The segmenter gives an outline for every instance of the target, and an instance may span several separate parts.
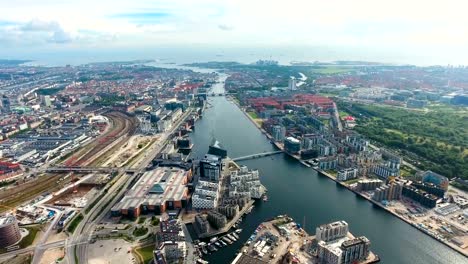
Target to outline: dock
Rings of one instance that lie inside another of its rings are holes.
[[[251,200],[248,204],[246,204],[242,210],[232,219],[226,224],[226,226],[221,229],[213,229],[206,233],[201,234],[197,233],[200,232],[195,227],[197,234],[200,239],[207,238],[215,236],[222,234],[227,233],[242,216],[247,213],[251,206],[253,206],[253,205],[255,201]]]
[[[230,264],[267,263],[281,263],[285,260],[297,259],[301,263],[319,263],[317,252],[317,242],[314,235],[310,235],[304,230],[290,217],[284,215],[279,216],[272,220],[263,223],[255,230],[239,253]],[[379,257],[370,250],[368,256],[357,263],[366,264],[376,263],[380,261]],[[346,237],[342,240],[350,240],[355,238],[351,233],[347,233]]]

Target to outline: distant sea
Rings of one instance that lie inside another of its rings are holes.
[[[244,63],[251,63],[261,59],[264,60],[275,60],[284,65],[288,65],[291,61],[312,62],[316,61],[325,62],[330,62],[340,60],[367,61],[379,62],[397,64],[418,64],[427,65],[432,63],[428,61],[421,61],[421,57],[416,58],[414,57],[354,48],[341,48],[311,47],[297,48],[293,47],[275,48],[221,48],[195,47],[189,46],[185,48],[178,47],[176,48],[140,48],[120,50],[95,49],[85,50],[71,50],[45,51],[35,52],[33,51],[17,53],[21,55],[10,55],[17,54],[13,51],[9,53],[1,54],[7,51],[0,51],[0,59],[19,59],[32,60],[28,65],[54,66],[75,65],[79,65],[96,62],[126,61],[135,60],[155,60],[162,65],[170,63],[175,64],[181,64],[197,62],[220,61],[234,61]]]

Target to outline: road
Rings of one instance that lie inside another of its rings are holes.
[[[39,264],[43,254],[47,249],[44,246],[51,232],[61,218],[63,214],[63,211],[53,208],[47,207],[43,207],[49,210],[53,210],[55,212],[54,219],[50,224],[48,228],[44,234],[42,235],[41,239],[35,249],[33,257],[32,264]]]
[[[66,255],[68,263],[71,264],[75,263],[75,251],[78,259],[78,263],[87,263],[87,246],[91,238],[95,223],[101,219],[101,215],[105,214],[107,208],[112,205],[111,199],[113,198],[112,194],[116,194],[120,187],[121,189],[115,197],[117,197],[127,189],[123,187],[127,187],[130,182],[131,177],[127,174],[119,174],[117,180],[109,189],[106,195],[86,214],[73,233],[67,240],[66,247]]]
[[[119,201],[129,186],[132,178],[127,174],[121,174],[116,183],[112,186],[104,197],[84,218],[67,241],[66,259],[69,264],[75,264],[77,259],[79,263],[88,263],[88,243],[91,239],[93,230],[115,203]],[[146,152],[145,156],[137,164],[137,170],[142,171],[148,166],[157,154],[161,152],[164,148],[170,135],[174,133],[190,114],[192,110],[189,109],[179,118],[169,131],[163,133],[158,142],[155,142]],[[116,195],[112,196],[114,194],[120,189],[120,190]]]

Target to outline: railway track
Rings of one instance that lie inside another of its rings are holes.
[[[138,121],[135,117],[132,117],[125,113],[113,111],[103,115],[105,115],[111,120],[113,128],[97,138],[96,140],[82,150],[79,151],[69,159],[75,157],[79,157],[74,160],[74,164],[89,163],[85,165],[91,165],[99,163],[99,161],[106,158],[106,155],[95,156],[116,140],[123,137],[128,137],[136,133]],[[64,174],[48,174],[33,180],[0,192],[0,205],[11,207],[15,207],[40,195],[47,192],[53,192],[62,188],[71,181],[71,177],[64,179]],[[122,145],[118,144],[116,146],[105,152],[110,154],[116,148],[120,147]],[[0,213],[7,210],[5,207],[0,207]]]

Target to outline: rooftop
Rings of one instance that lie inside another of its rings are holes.
[[[147,171],[133,187],[129,190],[121,201],[114,206],[113,210],[119,210],[125,208],[139,207],[141,204],[154,205],[160,205],[168,201],[179,201],[185,199],[187,192],[187,171],[177,168],[160,167],[151,171]]]

